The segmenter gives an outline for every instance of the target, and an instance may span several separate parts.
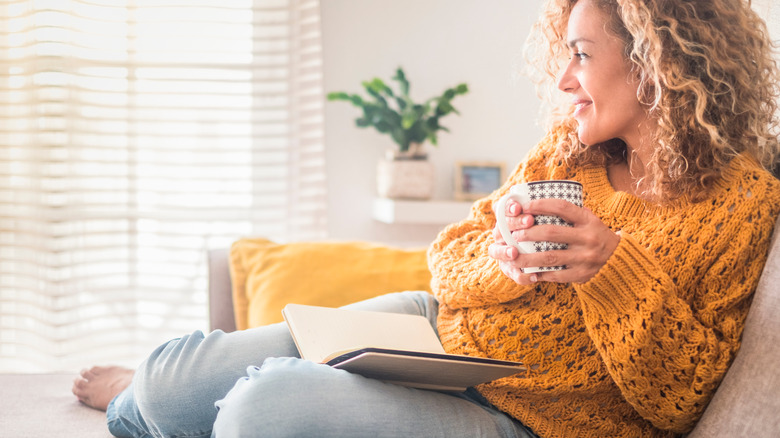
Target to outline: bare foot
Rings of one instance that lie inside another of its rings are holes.
[[[74,379],[72,391],[79,401],[93,408],[105,411],[108,405],[113,398],[123,390],[128,387],[134,374],[133,370],[127,368],[116,366],[100,367],[102,366],[95,366],[89,369],[85,369],[80,372],[80,376]]]

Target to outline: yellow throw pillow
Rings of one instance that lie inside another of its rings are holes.
[[[293,303],[337,307],[386,293],[408,290],[430,290],[431,274],[428,270],[425,249],[403,249],[365,242],[305,242],[278,244],[266,239],[240,239],[231,246],[230,257],[230,269],[236,325],[239,330],[282,321],[281,310],[287,303]]]

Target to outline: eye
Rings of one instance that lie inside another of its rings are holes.
[[[588,58],[590,56],[582,52],[576,52],[572,54],[572,58],[577,58],[581,60]]]

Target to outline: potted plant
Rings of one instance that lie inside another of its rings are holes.
[[[385,160],[380,161],[377,174],[379,196],[393,198],[429,198],[433,190],[433,169],[422,149],[423,144],[428,140],[434,147],[438,145],[437,135],[439,131],[449,131],[439,123],[441,118],[452,113],[459,114],[452,104],[453,99],[468,92],[467,84],[463,83],[447,89],[439,96],[435,96],[421,103],[415,103],[409,95],[410,84],[402,68],[399,67],[392,79],[398,83],[398,92],[394,90],[378,77],[361,83],[369,96],[364,97],[344,92],[333,92],[326,95],[329,101],[346,101],[362,109],[362,115],[355,120],[357,126],[361,128],[374,127],[379,133],[388,134],[398,147],[389,151]]]

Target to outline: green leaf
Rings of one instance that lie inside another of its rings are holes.
[[[466,94],[469,90],[467,84],[463,83],[447,89],[439,96],[430,98],[421,104],[415,103],[409,96],[410,84],[402,68],[398,67],[392,79],[397,82],[400,91],[396,92],[379,77],[361,83],[369,97],[365,98],[357,94],[349,94],[345,92],[332,92],[327,94],[327,99],[333,101],[342,100],[362,109],[362,116],[355,119],[356,126],[361,128],[374,127],[378,132],[390,135],[402,151],[408,150],[410,143],[428,141],[437,146],[437,131],[449,131],[439,124],[439,118],[453,112],[459,114],[450,102],[458,95]],[[389,104],[388,99],[394,104],[393,108]]]
[[[394,129],[391,133],[392,138],[400,147],[400,152],[405,152],[408,150],[410,142],[407,138],[406,133],[403,129]]]
[[[374,124],[377,130],[382,133],[386,133],[389,132],[393,130],[393,125],[389,123],[386,121],[379,121]]]
[[[454,111],[454,107],[448,102],[450,101],[440,101],[438,105],[437,106],[437,114],[441,115],[442,116],[446,115],[453,111]]]
[[[349,96],[347,93],[343,92],[332,92],[327,94],[327,99],[332,101],[335,100],[349,100]]]
[[[408,130],[412,128],[416,123],[420,123],[423,119],[423,114],[415,111],[407,111],[404,115],[402,121],[404,128]]]
[[[381,106],[386,107],[388,106],[386,99],[377,92],[371,85],[371,83],[365,82],[364,81],[364,86],[367,91]]]
[[[383,93],[390,97],[394,97],[393,91],[379,78],[375,78],[370,82],[366,83],[365,87],[373,94],[377,96],[381,95]]]
[[[350,102],[351,101],[354,106],[362,107],[364,104],[363,99],[358,95],[353,95],[349,96],[349,98]]]
[[[396,71],[396,75],[392,78],[399,82],[400,89],[403,96],[408,96],[409,94],[410,86],[409,82],[406,78],[405,74],[402,68],[400,66]]]

